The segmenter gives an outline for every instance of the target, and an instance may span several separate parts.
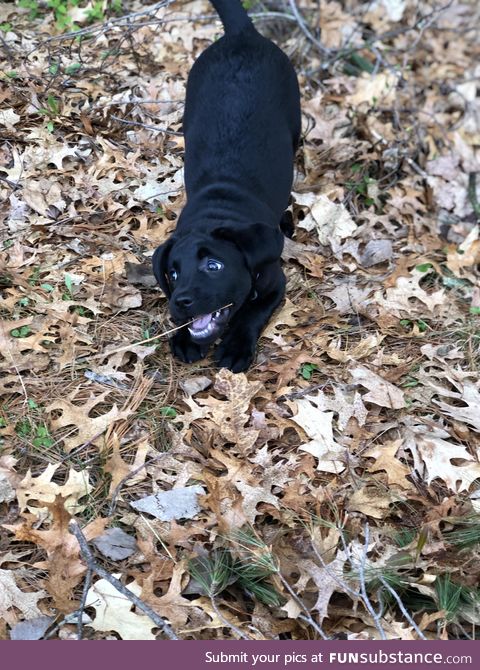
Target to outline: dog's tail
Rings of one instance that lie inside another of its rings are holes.
[[[243,30],[249,28],[253,28],[253,24],[244,7],[241,0],[210,0],[217,12],[223,24],[226,36],[240,33]]]

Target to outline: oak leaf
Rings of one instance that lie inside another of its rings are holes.
[[[383,444],[376,444],[364,453],[365,458],[375,458],[375,463],[368,467],[369,472],[385,471],[388,484],[395,484],[404,489],[410,489],[414,486],[405,478],[412,473],[410,469],[395,456],[404,442],[400,439],[387,442]]]
[[[414,462],[414,468],[421,479],[425,479],[426,483],[429,484],[436,479],[441,479],[452,491],[468,491],[475,480],[480,478],[480,464],[476,462],[465,446],[456,443],[451,440],[449,432],[438,426],[433,426],[417,424],[408,422],[405,432],[405,448],[411,451]],[[462,460],[463,464],[453,464],[454,461]]]
[[[111,583],[104,579],[100,579],[87,591],[86,606],[95,608],[95,619],[85,625],[97,631],[106,632],[117,632],[123,640],[152,640],[156,638],[152,631],[156,626],[148,616],[132,610],[132,604],[130,600],[116,589]],[[135,581],[128,584],[127,588],[135,595],[140,596],[142,587]],[[115,578],[120,578],[121,574],[115,574]]]
[[[17,495],[20,511],[28,510],[33,514],[41,514],[46,512],[48,503],[54,503],[56,496],[60,495],[64,500],[65,509],[73,515],[82,511],[86,505],[80,505],[79,500],[90,493],[92,489],[89,479],[89,470],[76,471],[71,467],[64,485],[59,485],[51,480],[60,465],[48,464],[45,470],[37,476],[33,477],[30,469],[17,487]],[[42,506],[37,504],[32,505],[32,501],[39,503],[46,503]]]
[[[333,412],[324,412],[312,403],[311,399],[302,398],[289,405],[297,410],[292,420],[304,430],[310,441],[300,446],[300,450],[310,453],[318,459],[317,470],[332,473],[341,473],[345,468],[346,450],[342,445],[336,442],[333,436]]]
[[[116,421],[128,418],[132,411],[126,410],[120,411],[114,403],[110,410],[95,416],[90,415],[96,406],[104,403],[111,391],[107,390],[96,397],[93,393],[83,404],[79,405],[73,403],[76,391],[65,398],[59,398],[48,405],[45,409],[49,412],[57,411],[62,413],[59,417],[50,419],[53,430],[74,426],[78,428],[76,435],[64,438],[64,447],[67,453],[76,447],[89,442],[95,443],[103,432]]]
[[[406,407],[403,391],[364,366],[351,367],[349,371],[356,383],[368,389],[368,393],[362,396],[363,401],[372,403],[379,406],[394,409],[400,409]]]
[[[41,589],[34,592],[28,592],[20,589],[16,582],[17,574],[13,571],[0,569],[0,618],[4,619],[11,625],[16,624],[18,617],[16,610],[20,611],[24,617],[28,619],[40,616],[42,613],[38,607],[38,601],[46,597],[47,593]]]

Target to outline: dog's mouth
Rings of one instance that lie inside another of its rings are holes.
[[[193,340],[198,341],[204,341],[208,340],[213,341],[219,336],[227,322],[230,314],[230,307],[226,307],[208,314],[197,317],[188,327],[189,332]]]

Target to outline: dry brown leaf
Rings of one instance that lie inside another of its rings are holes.
[[[84,510],[85,505],[80,505],[79,500],[90,493],[92,489],[89,479],[89,470],[76,471],[71,467],[68,473],[68,477],[63,486],[51,481],[60,465],[49,464],[45,470],[34,478],[29,470],[17,487],[17,495],[20,511],[27,510],[33,514],[43,515],[47,510],[49,504],[53,504],[57,496],[61,496],[64,500],[65,509],[72,515],[78,514]]]
[[[208,408],[207,416],[211,419],[226,442],[234,444],[237,449],[243,453],[248,453],[253,447],[257,439],[259,431],[246,426],[250,419],[249,408],[252,398],[256,396],[262,385],[258,382],[249,382],[245,374],[235,374],[224,368],[216,374],[214,389],[228,399],[218,400],[211,396],[198,401],[204,408]]]
[[[346,582],[343,573],[344,566],[347,560],[347,556],[344,551],[339,551],[333,560],[324,566],[320,567],[310,560],[305,560],[299,561],[299,566],[302,571],[306,571],[313,580],[318,590],[318,594],[317,599],[312,609],[318,611],[319,624],[322,625],[324,618],[328,617],[328,606],[332,595],[336,592],[342,592],[345,590],[341,584]]]
[[[13,571],[0,569],[0,615],[11,627],[18,622],[18,610],[27,619],[41,616],[42,612],[38,607],[38,602],[48,595],[43,589],[37,590],[34,592],[22,590],[17,584],[16,579],[20,579],[21,573],[16,573]]]
[[[370,402],[379,406],[394,409],[401,409],[405,407],[404,392],[400,389],[367,368],[363,366],[349,367],[349,372],[356,383],[368,389],[369,392],[362,396],[363,402]]]
[[[51,419],[52,430],[75,426],[79,429],[75,435],[64,438],[64,448],[68,452],[80,445],[88,443],[95,443],[106,429],[111,426],[114,422],[125,419],[131,414],[130,410],[119,410],[115,404],[108,410],[96,416],[90,416],[95,407],[104,403],[111,392],[109,390],[97,396],[91,393],[89,399],[80,405],[73,403],[76,393],[71,394],[64,399],[60,398],[47,405],[46,411],[60,413],[60,417]]]
[[[118,591],[111,583],[103,578],[94,583],[88,592],[85,606],[95,608],[95,618],[86,625],[97,631],[106,632],[117,632],[122,640],[152,640],[156,638],[151,629],[156,627],[153,621],[146,615],[132,610],[132,604],[130,600]],[[128,584],[127,588],[135,595],[140,596],[142,587],[135,581]],[[115,574],[114,577],[121,578],[121,574]]]
[[[70,514],[66,510],[61,496],[57,496],[53,504],[46,504],[52,516],[49,530],[39,530],[35,528],[37,518],[29,515],[26,521],[16,526],[5,525],[4,527],[14,533],[17,540],[34,543],[40,547],[46,552],[47,560],[36,564],[38,568],[48,572],[48,578],[45,582],[45,588],[52,597],[58,610],[64,613],[72,612],[76,607],[74,596],[74,591],[86,569],[84,562],[80,558],[79,554],[80,550],[77,540],[69,531]],[[97,518],[82,529],[87,541],[103,533],[108,519]]]
[[[343,348],[342,336],[338,336],[337,341],[332,341],[326,349],[328,356],[334,360],[344,363],[350,362],[351,360],[357,361],[367,357],[380,346],[379,345],[385,337],[379,334],[375,334],[363,338],[356,344],[348,348]]]
[[[14,469],[17,461],[14,457],[8,455],[0,456],[0,503],[6,502],[10,502],[15,499],[17,486],[21,478]]]
[[[111,498],[116,491],[121,481],[127,488],[139,483],[146,477],[146,472],[142,467],[148,454],[150,447],[148,439],[142,439],[136,448],[135,458],[133,463],[128,463],[122,458],[120,445],[118,437],[114,431],[109,440],[109,444],[112,450],[111,454],[108,458],[104,467],[105,471],[111,475],[110,487],[108,497]]]
[[[320,243],[325,246],[331,246],[334,250],[342,239],[352,236],[355,232],[357,227],[350,214],[343,204],[336,204],[323,195],[317,196],[313,194],[300,194],[296,193],[294,196],[297,203],[309,207],[309,212],[305,218],[298,223],[298,226],[308,231],[315,231]]]
[[[405,478],[412,473],[410,469],[395,456],[404,442],[400,439],[381,444],[377,444],[367,450],[364,454],[365,457],[375,458],[375,463],[368,468],[369,472],[385,471],[388,484],[392,485],[396,485],[404,489],[414,489],[413,485]]]
[[[270,339],[282,333],[284,331],[279,326],[295,326],[297,323],[297,319],[293,314],[298,311],[298,307],[287,298],[284,303],[281,309],[275,313],[263,331],[261,336]]]
[[[299,449],[307,452],[318,458],[317,470],[338,474],[345,469],[346,450],[342,445],[336,442],[333,436],[333,412],[323,412],[307,398],[303,398],[288,404],[296,413],[292,418],[305,432],[310,439],[308,443],[301,445]]]
[[[390,510],[390,505],[401,499],[390,490],[381,489],[377,486],[369,486],[367,485],[355,491],[349,498],[347,504],[347,510],[360,512],[368,517],[379,519],[385,518]]]
[[[410,277],[401,276],[397,278],[395,288],[387,288],[385,292],[386,296],[384,299],[382,290],[375,293],[375,302],[381,307],[400,318],[409,318],[416,313],[425,315],[425,309],[431,312],[437,312],[439,307],[446,305],[446,297],[444,289],[440,289],[431,293],[427,293],[420,285],[420,281],[426,277],[433,271],[431,268],[423,272],[415,268],[410,273]]]
[[[375,74],[364,73],[357,79],[357,92],[346,97],[347,104],[355,108],[363,104],[370,107],[376,107],[379,103],[383,106],[391,104],[394,96],[396,87],[398,80],[398,76],[391,72],[382,72]]]
[[[433,401],[441,410],[444,414],[458,421],[465,423],[478,432],[480,432],[480,382],[473,382],[468,379],[459,379],[457,375],[453,372],[442,374],[458,391],[452,391],[445,387],[438,384],[434,381],[430,380],[428,382],[429,386],[434,389],[439,396],[451,398],[456,404],[451,404],[435,399]]]
[[[414,461],[414,468],[420,478],[429,484],[436,479],[440,479],[453,491],[468,491],[476,479],[480,478],[480,464],[474,460],[467,448],[452,441],[448,432],[442,428],[419,424],[409,421],[405,433],[405,448],[411,451]],[[453,464],[454,460],[463,462],[463,465]]]
[[[181,595],[184,588],[187,575],[185,566],[182,562],[174,566],[168,590],[163,596],[159,597],[154,594],[155,586],[152,574],[148,575],[143,581],[141,595],[142,600],[148,604],[155,612],[168,621],[175,631],[179,631],[188,621],[193,606],[191,601]]]
[[[454,275],[460,278],[471,278],[475,284],[477,280],[472,273],[474,266],[480,264],[480,226],[476,225],[471,231],[464,241],[460,244],[458,248],[452,249],[448,252],[447,259],[447,267]]]

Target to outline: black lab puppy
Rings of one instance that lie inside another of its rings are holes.
[[[173,354],[185,362],[193,362],[205,356],[210,344],[221,338],[215,353],[216,363],[235,372],[246,370],[254,358],[257,341],[262,329],[284,296],[285,280],[280,264],[284,238],[282,227],[286,232],[289,224],[283,224],[293,179],[293,163],[301,128],[299,87],[294,70],[285,53],[257,32],[239,0],[211,0],[224,25],[225,35],[206,50],[195,63],[188,78],[184,119],[186,203],[173,236],[156,250],[153,257],[153,269],[158,282],[168,297],[171,316],[177,325],[194,321],[174,335],[171,340]]]

